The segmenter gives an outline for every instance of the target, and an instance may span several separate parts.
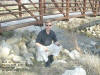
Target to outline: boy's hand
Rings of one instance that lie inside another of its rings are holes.
[[[48,49],[46,46],[43,46],[44,49],[47,53]]]
[[[60,46],[60,43],[58,42],[54,43],[58,46]]]

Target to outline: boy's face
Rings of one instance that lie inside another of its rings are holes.
[[[46,30],[51,30],[52,26],[53,25],[49,22],[48,24],[47,22],[45,26]]]

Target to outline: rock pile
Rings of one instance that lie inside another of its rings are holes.
[[[36,53],[34,52],[36,51],[35,48],[35,38],[36,36],[34,32],[25,31],[23,32],[14,32],[14,35],[10,36],[12,37],[6,38],[4,39],[5,36],[3,34],[8,32],[5,32],[1,35],[3,35],[0,40],[0,59],[2,62],[6,62],[4,61],[8,62],[9,61],[13,63],[18,63],[25,62],[25,64],[29,65],[33,65],[33,63],[34,57]],[[3,63],[0,63],[1,66]]]
[[[38,73],[40,71],[41,71],[40,74],[36,74],[39,75],[48,75],[48,72],[51,75],[66,75],[68,71],[69,74],[69,75],[73,75],[73,73],[81,75],[86,75],[85,69],[86,71],[87,67],[88,66],[84,67],[84,62],[81,60],[80,59],[83,59],[83,60],[86,59],[86,56],[84,59],[83,58],[81,58],[81,54],[76,50],[74,50],[70,51],[66,49],[62,49],[59,55],[60,56],[54,57],[54,61],[51,66],[51,67],[47,69],[47,68],[44,67],[44,63],[42,67],[40,64],[36,64],[35,61],[36,63],[35,56],[36,56],[35,41],[36,35],[34,31],[30,32],[26,30],[25,31],[21,32],[23,31],[14,31],[12,35],[9,36],[11,37],[5,37],[4,32],[0,38],[0,67],[5,67],[5,63],[6,65],[6,67],[10,65],[8,64],[13,64],[9,66],[11,66],[16,64],[16,63],[20,65],[22,65],[21,68],[25,68],[26,66],[24,65],[32,65],[34,66],[32,70],[33,74],[36,73]],[[83,66],[81,67],[77,67],[74,69],[70,69],[70,72],[69,70],[70,66],[72,68],[76,66]],[[91,74],[91,73],[88,75],[99,75],[97,74]],[[15,69],[16,69],[21,67],[16,66]],[[37,71],[37,72],[33,72],[33,70],[36,71]],[[65,69],[67,72],[64,73]],[[81,61],[83,62],[81,64],[80,60]],[[86,61],[87,61],[89,60],[84,60]],[[78,62],[78,63],[76,62],[77,60]],[[94,43],[93,44],[94,46]],[[41,74],[42,73],[44,74]]]
[[[91,36],[91,35],[95,37],[100,38],[100,24],[98,25],[97,25],[85,28],[86,29],[81,30],[81,32],[85,33],[89,36]]]
[[[70,30],[75,28],[81,25],[81,24],[88,23],[90,21],[85,19],[80,18],[82,19],[78,18],[72,18],[70,19],[68,20],[70,21],[63,21],[55,22],[56,25],[62,28],[65,28]]]
[[[54,24],[60,27],[60,28],[64,28],[69,30],[73,30],[76,29],[84,24],[90,23],[91,25],[92,21],[94,21],[99,20],[100,18],[100,16],[96,17],[98,18],[92,18],[88,17],[82,18],[72,18],[68,20],[70,21],[63,21],[55,22]],[[90,26],[83,29],[78,30],[78,32],[82,32],[85,33],[90,36],[91,35],[95,37],[100,38],[100,24],[96,24],[93,26],[90,25]],[[93,23],[94,23],[95,22],[93,22]]]
[[[34,32],[30,32],[26,30],[23,32],[19,32],[21,31],[15,32],[17,31],[13,32],[14,34],[13,33],[11,37],[11,34],[10,37],[5,37],[4,33],[5,35],[5,33],[9,35],[8,36],[10,35],[8,34],[10,32],[4,32],[1,37],[0,42],[0,64],[1,68],[13,67],[11,68],[16,69],[18,69],[19,67],[19,66],[16,65],[20,65],[20,66],[20,68],[24,68],[28,65],[33,65],[34,67],[35,63],[33,62],[36,62],[35,58],[36,54],[35,43],[36,34]],[[73,60],[75,60],[79,58],[80,58],[80,57],[79,53],[75,50],[71,52],[66,49],[62,49],[59,55],[60,56],[58,56],[54,58],[54,62],[52,64],[53,66],[51,67],[54,67],[60,64],[67,64],[66,60],[70,58]],[[62,68],[64,69],[63,66]]]

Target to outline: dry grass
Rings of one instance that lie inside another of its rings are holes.
[[[87,75],[100,75],[100,58],[97,56],[88,54],[86,55],[85,55],[81,58],[83,59],[80,59],[81,64],[84,65],[85,69],[86,67]]]
[[[100,57],[96,55],[92,55],[88,53],[89,54],[83,54],[83,51],[78,44],[77,39],[75,34],[72,34],[75,47],[76,48],[78,52],[80,52],[81,55],[82,53],[82,58],[80,58],[78,63],[74,62],[75,65],[75,63],[79,65],[79,64],[83,66],[87,73],[87,75],[100,75]]]

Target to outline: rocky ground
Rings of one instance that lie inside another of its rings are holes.
[[[100,16],[96,16],[98,17],[92,17],[78,18],[72,18],[68,20],[70,21],[63,21],[55,22],[55,24],[62,28],[69,29],[67,30],[72,30],[77,29],[75,31],[84,33],[88,35],[89,36],[93,36],[99,38],[100,38]],[[82,27],[82,24],[84,28],[83,29],[79,29],[79,30],[76,28],[81,27]],[[88,24],[88,25],[86,28],[85,26]],[[98,24],[97,22],[98,20]]]
[[[37,62],[36,59],[36,54],[35,43],[35,39],[37,35],[34,31],[31,31],[18,29],[19,30],[14,31],[4,32],[0,37],[0,75],[32,75],[76,75],[100,75],[100,67],[99,69],[100,63],[99,65],[100,60],[98,56],[91,55],[87,54],[82,54],[78,52],[78,50],[69,51],[69,50],[63,48],[58,56],[54,58],[54,62],[52,63],[51,67],[46,67],[44,66],[44,62]]]
[[[42,62],[37,62],[36,59],[36,55],[35,40],[38,32],[36,31],[31,31],[25,30],[22,28],[21,28],[14,31],[3,32],[1,36],[0,34],[0,75],[34,75],[100,75],[100,58],[98,56],[94,55],[81,53],[80,51],[75,49],[71,51],[63,48],[60,53],[59,56],[55,57],[54,56],[54,61],[51,65],[50,67],[45,67],[44,64],[46,63]],[[89,22],[97,19],[98,21],[99,17],[91,19],[90,17],[86,17],[85,19],[81,18],[73,18],[71,19],[67,22],[63,21],[55,22],[53,23],[55,24],[62,28],[65,28],[71,30],[72,30],[74,26],[75,28],[85,23],[89,23]],[[91,32],[91,36],[93,31],[94,33],[95,31],[96,37],[99,33],[97,32],[100,32],[100,25],[95,25],[97,26],[93,26],[91,30],[91,27],[85,29],[92,31]],[[85,31],[84,29],[82,30],[79,31],[81,32]],[[40,28],[39,31],[41,30]]]

